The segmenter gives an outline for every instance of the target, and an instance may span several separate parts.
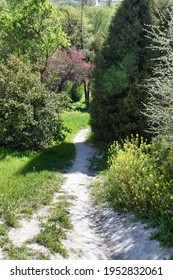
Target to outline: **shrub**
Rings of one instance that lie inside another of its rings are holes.
[[[139,216],[145,218],[150,218],[153,220],[158,221],[162,217],[172,216],[173,196],[173,156],[172,158],[173,151],[163,146],[158,142],[153,142],[152,144],[148,144],[141,138],[140,140],[138,136],[136,138],[128,139],[121,145],[117,142],[110,147],[109,154],[109,163],[110,167],[107,174],[105,186],[106,186],[106,194],[114,207],[123,210],[132,210]]]
[[[17,149],[40,149],[53,144],[54,141],[59,141],[63,139],[62,130],[62,124],[59,117],[60,105],[57,95],[46,90],[40,81],[40,77],[38,73],[32,73],[30,63],[26,61],[24,62],[23,58],[17,58],[11,55],[5,65],[1,60],[0,65],[0,108],[1,106],[0,115],[0,145],[6,147]]]
[[[79,85],[79,86],[75,83],[71,83],[69,88],[69,92],[68,90],[71,100],[72,103],[79,102],[81,99],[84,92],[84,87],[83,85]]]

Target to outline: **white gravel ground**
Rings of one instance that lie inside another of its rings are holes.
[[[148,227],[147,224],[143,224],[138,221],[134,221],[132,214],[119,214],[110,209],[108,205],[100,207],[93,205],[92,199],[90,195],[88,187],[95,178],[90,175],[88,168],[89,160],[91,159],[95,152],[94,148],[89,144],[85,140],[90,129],[85,129],[77,133],[74,139],[74,143],[76,148],[76,158],[72,167],[65,175],[66,180],[62,187],[62,192],[66,192],[70,197],[75,196],[71,199],[72,205],[70,208],[70,213],[73,229],[68,232],[67,236],[67,240],[64,241],[64,246],[68,249],[69,253],[68,259],[77,260],[81,259],[90,260],[94,259],[101,260],[107,259],[132,260],[138,260],[142,259],[151,260],[168,259],[173,252],[173,248],[165,249],[160,246],[158,242],[154,240],[150,240],[150,236],[154,229]],[[15,246],[20,246],[27,240],[34,237],[40,230],[40,225],[39,216],[47,217],[49,206],[46,206],[33,215],[30,221],[23,219],[21,222],[21,227],[16,229],[10,229],[9,236]],[[47,249],[37,244],[31,244],[30,247],[37,250],[47,253]],[[62,258],[59,254],[51,255],[51,259],[57,260]],[[60,194],[56,193],[54,197],[53,203],[57,201]],[[0,259],[6,258],[5,257],[0,247]]]

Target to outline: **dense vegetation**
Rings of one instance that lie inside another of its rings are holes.
[[[173,32],[173,9],[169,10],[167,18],[165,18],[161,13],[162,24],[159,26],[151,26],[148,30],[147,34],[150,39],[153,48],[158,51],[160,55],[157,57],[153,71],[152,77],[146,81],[146,89],[148,93],[148,99],[145,105],[145,109],[144,114],[147,118],[148,122],[148,128],[153,134],[157,136],[161,136],[164,141],[169,145],[173,145],[173,110],[172,105],[173,101],[172,88],[173,83],[172,82],[173,66],[172,68],[173,50],[172,40]]]
[[[88,125],[89,119],[89,114],[76,111],[70,111],[70,107],[86,110],[84,95],[84,83],[88,82],[91,76],[90,72],[93,67],[85,51],[77,48],[78,34],[74,34],[74,42],[70,37],[67,31],[68,27],[64,25],[64,18],[69,7],[64,7],[55,6],[45,0],[38,1],[34,0],[25,0],[19,1],[14,0],[10,1],[0,1],[0,103],[1,107],[0,116],[0,245],[7,258],[13,259],[50,258],[25,247],[15,247],[8,237],[9,228],[18,226],[21,218],[30,216],[37,209],[51,202],[54,193],[59,191],[63,180],[61,173],[70,166],[71,162],[75,155],[75,150],[72,140],[74,134],[80,129]],[[71,228],[68,210],[69,204],[63,196],[61,202],[52,206],[47,222],[43,224],[42,232],[36,238],[36,242],[46,246],[53,252],[58,252],[65,256],[67,253],[60,242],[65,236],[67,229]],[[80,15],[80,9],[71,8],[70,15],[74,12]],[[52,226],[52,221],[56,221],[59,226]]]
[[[121,211],[134,211],[138,217],[149,219],[160,228],[156,236],[167,245],[173,245],[172,231],[173,227],[172,203],[173,199],[173,121],[172,98],[173,22],[172,0],[124,0],[118,5],[114,5],[108,0],[105,5],[94,6],[93,1],[87,0],[75,5],[54,4],[46,0],[0,0],[0,166],[1,175],[0,180],[0,215],[6,226],[15,226],[20,215],[31,213],[41,205],[49,202],[62,181],[61,175],[58,173],[58,184],[55,183],[55,174],[68,166],[75,154],[74,147],[71,143],[72,135],[89,122],[89,113],[77,112],[91,110],[91,125],[95,139],[107,143],[117,141],[110,146],[108,153],[108,168],[103,177],[103,181],[96,186],[97,194],[110,202],[112,206]],[[50,239],[47,239],[49,225],[45,225],[42,234],[37,236],[37,242],[48,245],[52,251],[61,244],[53,241],[56,246],[52,248],[52,242],[56,234],[55,227],[51,227]],[[58,216],[58,210],[51,214]],[[7,252],[14,256],[15,251]],[[0,232],[5,232],[1,225]],[[66,211],[60,206],[62,213]],[[6,242],[4,238],[2,247]],[[71,226],[68,222],[67,229]],[[62,254],[66,255],[62,248]],[[71,128],[72,133],[68,134]]]

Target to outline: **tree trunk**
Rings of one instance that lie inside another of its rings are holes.
[[[84,4],[83,0],[82,0],[81,5],[81,21],[80,25],[81,23],[80,30],[80,43],[81,47],[80,45],[81,49],[83,49],[83,12]]]
[[[86,107],[89,108],[89,91],[90,93],[89,86],[89,82],[85,81],[84,82],[84,86],[85,100]]]

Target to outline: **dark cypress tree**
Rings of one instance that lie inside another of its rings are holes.
[[[97,137],[103,141],[111,141],[115,139],[124,138],[132,134],[139,134],[145,136],[146,121],[141,112],[143,105],[147,97],[141,85],[143,80],[150,76],[152,62],[151,58],[153,54],[151,50],[147,47],[149,43],[144,30],[145,24],[153,24],[155,21],[156,5],[154,0],[124,0],[117,11],[111,23],[108,37],[99,55],[97,55],[94,76],[93,93],[93,99],[91,107],[91,127]]]

